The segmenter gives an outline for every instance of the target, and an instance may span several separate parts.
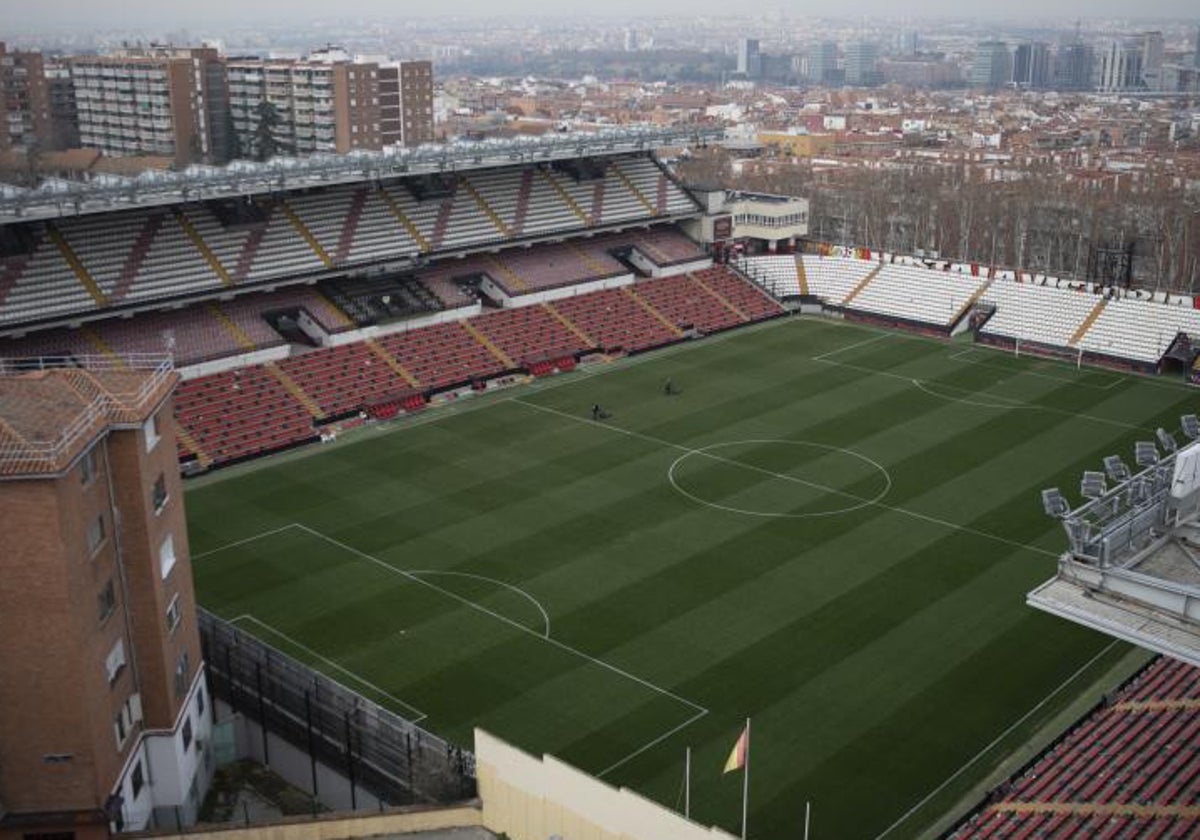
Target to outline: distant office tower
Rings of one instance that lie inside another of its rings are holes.
[[[305,60],[276,60],[253,58],[228,58],[229,106],[239,156],[255,158],[275,154],[302,155],[323,152],[345,153],[355,149],[377,149],[394,145],[416,145],[433,140],[433,72],[429,61],[386,63],[354,61],[343,50],[327,49],[310,54]],[[267,129],[273,139],[275,150],[260,149],[261,139]]]
[[[837,74],[838,66],[838,48],[836,43],[831,41],[818,43],[811,53],[810,68],[810,77],[814,82],[825,83],[833,82]]]
[[[881,78],[878,70],[879,50],[878,43],[864,41],[855,41],[847,45],[845,60],[845,81],[847,85],[870,86],[880,84]]]
[[[1048,86],[1051,78],[1050,67],[1050,50],[1047,44],[1040,42],[1019,44],[1013,55],[1013,68],[1012,81],[1022,88],[1041,89]]]
[[[969,81],[972,87],[990,89],[998,88],[1006,84],[1011,77],[1011,57],[1007,43],[999,41],[988,41],[979,44],[973,61]]]
[[[1149,90],[1161,90],[1161,76],[1164,59],[1164,39],[1162,31],[1148,31],[1141,34],[1141,64],[1140,85]]]
[[[1091,90],[1095,85],[1095,53],[1090,45],[1076,43],[1062,47],[1059,51],[1056,63],[1055,84],[1058,89],[1069,91],[1080,91]]]
[[[51,140],[51,124],[50,109],[41,52],[8,51],[4,42],[0,42],[0,152],[12,149],[34,149],[47,147]]]
[[[749,79],[760,78],[762,70],[762,59],[760,51],[760,43],[758,39],[744,38],[739,40],[738,47],[737,73]]]
[[[1193,67],[1200,69],[1200,27],[1197,27],[1193,48]]]
[[[81,144],[113,156],[154,155],[172,158],[178,166],[198,161],[225,162],[229,150],[214,144],[214,115],[219,123],[223,107],[225,79],[223,66],[215,49],[153,46],[122,49],[108,56],[71,58],[69,62],[77,109]],[[218,128],[217,140],[225,141]]]
[[[210,701],[206,696],[171,398],[178,375],[164,361],[81,360],[84,366],[35,371],[4,367],[0,379],[0,627],[0,837],[101,840],[120,830],[175,829],[194,821],[213,770]]]
[[[1135,90],[1143,87],[1142,68],[1144,49],[1143,41],[1139,40],[1115,40],[1110,43],[1101,55],[1098,89],[1103,92],[1114,92]]]

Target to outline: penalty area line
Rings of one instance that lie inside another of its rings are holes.
[[[295,527],[344,550],[391,573],[404,577],[440,593],[468,607],[491,617],[523,633],[530,635],[567,653],[635,683],[689,708],[693,713],[687,720],[630,753],[603,771],[600,775],[610,772],[667,739],[695,721],[708,714],[710,710],[703,706],[604,660],[598,659],[547,634],[543,634],[477,603],[421,578],[305,525],[297,523]]]

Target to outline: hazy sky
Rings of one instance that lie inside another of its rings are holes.
[[[762,0],[750,7],[723,0],[596,0],[568,2],[545,0],[439,0],[425,3],[414,0],[0,0],[0,39],[6,30],[15,31],[103,28],[223,27],[243,21],[249,24],[267,20],[302,22],[317,17],[343,17],[364,16],[399,18],[418,15],[597,14],[608,16],[629,16],[653,14],[714,15],[783,9],[791,19],[814,16],[879,14],[891,16],[964,15],[1064,17],[1128,17],[1132,11],[1140,17],[1200,18],[1200,2],[1193,0],[1059,0],[921,0],[842,0],[832,4],[825,0]]]

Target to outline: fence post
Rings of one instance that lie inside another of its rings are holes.
[[[344,712],[344,719],[346,746],[347,774],[350,786],[351,804],[351,810],[357,811],[355,766],[355,761],[353,751],[352,734],[352,730],[350,718],[350,711]]]
[[[312,791],[312,796],[315,802],[318,795],[317,764],[315,754],[315,749],[313,728],[312,721],[312,715],[311,692],[305,691],[305,705],[307,740],[307,747],[310,760]]]
[[[255,662],[255,673],[259,715],[262,739],[263,765],[270,767],[269,743],[266,712],[263,691],[263,686],[261,668],[261,663]]]
[[[225,653],[226,677],[228,681],[228,700],[231,711],[237,712],[236,691],[236,682],[232,668],[232,646],[226,646]]]

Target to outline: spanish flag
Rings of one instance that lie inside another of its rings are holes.
[[[723,773],[744,769],[746,765],[749,742],[749,728],[748,724],[743,730],[730,753],[723,769]]]

